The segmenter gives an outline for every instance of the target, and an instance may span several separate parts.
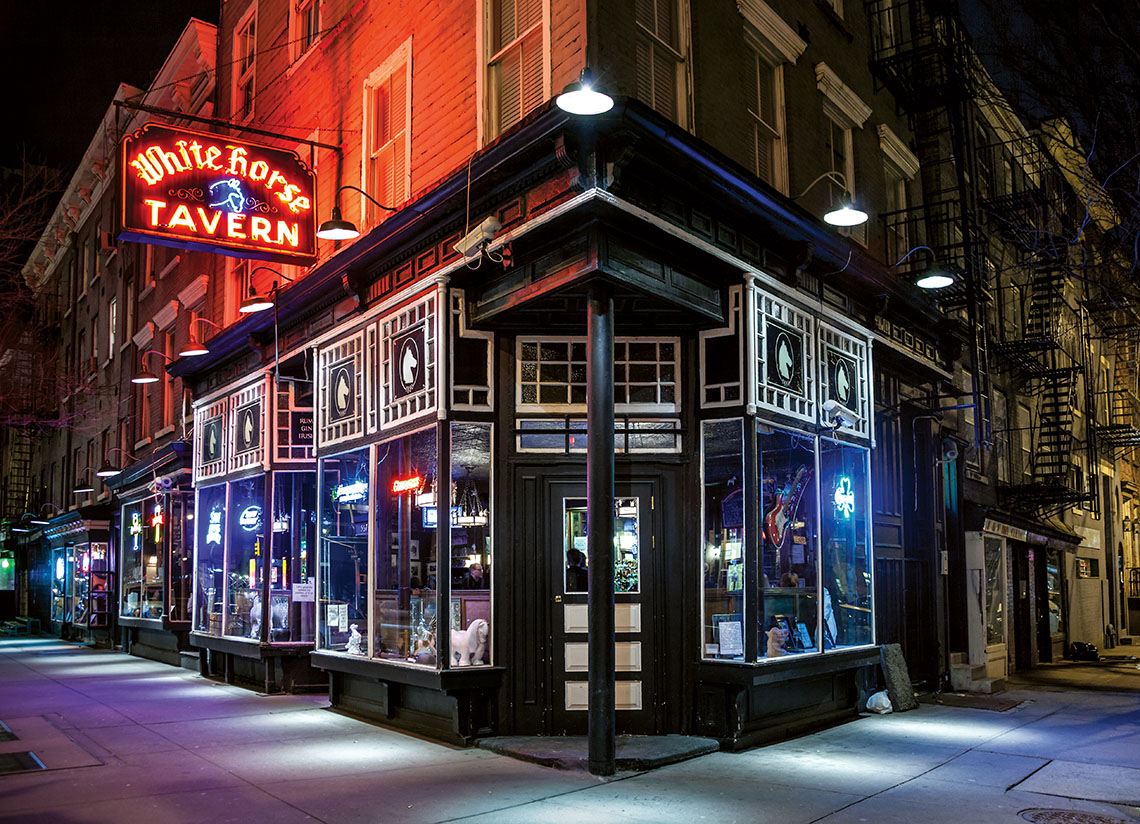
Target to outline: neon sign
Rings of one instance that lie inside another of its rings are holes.
[[[412,491],[417,491],[421,487],[423,482],[421,477],[417,475],[406,479],[395,479],[392,485],[392,491],[397,494]]]
[[[217,508],[210,511],[206,539],[206,544],[222,544],[222,510]]]
[[[151,521],[151,525],[154,529],[155,540],[156,544],[161,542],[161,532],[164,521],[163,509],[161,504],[155,504]]]
[[[367,498],[368,490],[368,482],[360,481],[355,482],[341,485],[335,488],[333,494],[333,500],[338,503],[349,503],[362,501]]]
[[[141,515],[139,512],[131,512],[131,523],[128,529],[129,533],[133,536],[138,535],[143,530]]]
[[[846,519],[850,519],[855,511],[855,497],[850,478],[847,476],[839,476],[833,497],[834,505],[841,515]]]
[[[227,248],[235,256],[294,263],[315,258],[315,176],[296,153],[217,135],[150,123],[124,138],[121,149],[122,238],[195,250],[214,251]]]
[[[239,523],[244,531],[251,532],[257,529],[261,523],[261,506],[252,505],[245,508],[239,516]]]

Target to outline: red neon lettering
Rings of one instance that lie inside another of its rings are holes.
[[[183,204],[179,204],[176,208],[168,224],[168,228],[184,227],[196,233],[197,229],[192,219],[188,207]]]
[[[159,225],[158,214],[159,209],[164,207],[167,205],[164,201],[148,199],[144,200],[144,204],[150,206],[150,225],[155,226]]]
[[[254,181],[260,181],[265,179],[269,173],[269,166],[264,160],[258,160],[250,165],[249,174],[249,178]]]
[[[247,151],[244,147],[229,145],[227,143],[226,148],[230,150],[229,163],[226,170],[226,174],[237,175],[244,177],[248,175],[248,166],[246,158]],[[240,171],[237,169],[240,163]]]
[[[254,240],[261,240],[266,243],[272,242],[269,236],[269,232],[271,227],[270,221],[262,217],[256,216],[252,216],[250,223],[250,237]]]
[[[231,212],[227,214],[227,221],[226,230],[229,237],[240,239],[246,239],[246,235],[243,230],[242,222],[244,221],[245,215],[238,213]]]
[[[393,482],[392,491],[397,494],[405,492],[418,490],[422,484],[422,479],[419,475],[405,479],[398,479]]]
[[[204,228],[209,234],[213,235],[216,231],[221,218],[222,212],[217,210],[213,210],[213,214],[212,223],[210,218],[203,207],[198,207],[197,211]]]

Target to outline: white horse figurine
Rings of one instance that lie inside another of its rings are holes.
[[[474,619],[465,630],[451,630],[451,652],[453,657],[457,659],[456,666],[466,666],[482,664],[489,633],[489,626],[487,621],[483,619]]]
[[[788,641],[789,631],[779,627],[774,627],[766,631],[767,639],[767,653],[766,657],[770,658],[782,656],[787,654],[784,644]]]

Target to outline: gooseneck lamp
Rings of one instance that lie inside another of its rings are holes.
[[[614,99],[597,85],[593,77],[592,70],[588,67],[583,68],[578,79],[566,85],[562,93],[557,96],[556,105],[566,113],[583,116],[594,116],[610,110],[614,105]]]
[[[915,285],[926,290],[933,290],[945,288],[954,284],[956,279],[953,273],[948,269],[941,265],[934,250],[927,246],[920,245],[913,248],[895,263],[890,268],[899,266],[917,251],[924,250],[930,254],[932,262],[929,268],[919,274],[915,281]]]
[[[117,447],[108,450],[104,457],[104,463],[95,473],[96,477],[105,478],[113,477],[121,472],[121,468],[118,468],[111,464],[108,458],[113,452],[122,452],[129,460],[138,460],[138,458],[124,449]]]
[[[342,191],[347,190],[357,191],[378,208],[396,213],[398,209],[382,204],[362,189],[351,185],[344,185],[339,187],[334,195],[334,206],[329,220],[322,223],[315,234],[319,238],[329,240],[344,240],[357,238],[361,234],[354,223],[343,219],[339,204],[339,196]]]
[[[839,206],[825,213],[822,218],[828,224],[840,227],[850,227],[863,224],[869,219],[866,212],[859,209],[855,206],[853,196],[844,175],[836,171],[828,171],[815,178],[794,200],[802,198],[821,181],[827,179],[841,186],[844,192],[844,197]]]
[[[194,331],[194,325],[198,323],[206,323],[216,328],[221,329],[220,325],[206,318],[199,317],[192,320],[189,329],[189,340],[178,352],[178,357],[192,357],[203,356],[209,353],[209,350]]]
[[[146,357],[149,355],[158,355],[170,362],[174,359],[159,350],[150,349],[143,352],[140,357],[140,363],[143,367],[131,377],[131,382],[135,384],[147,384],[154,383],[159,381],[159,377],[146,368]]]

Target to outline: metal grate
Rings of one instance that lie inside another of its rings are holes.
[[[1022,811],[1018,814],[1020,818],[1034,824],[1127,824],[1126,820],[1099,814],[1074,810],[1051,808],[1030,808]]]
[[[0,774],[12,773],[46,769],[44,765],[36,755],[30,751],[10,753],[0,753]]]
[[[18,740],[18,736],[15,735],[6,724],[0,721],[0,742],[8,742]]]

